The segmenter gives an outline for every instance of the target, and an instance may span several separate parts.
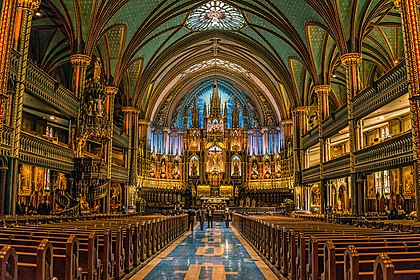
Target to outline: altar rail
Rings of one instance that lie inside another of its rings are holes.
[[[290,185],[291,181],[287,178],[276,179],[278,178],[274,179],[268,179],[252,180],[248,181],[248,189],[261,190],[267,189],[272,190],[281,190],[288,191],[292,186]]]

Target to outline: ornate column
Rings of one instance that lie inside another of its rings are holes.
[[[129,177],[128,188],[133,186],[137,187],[138,165],[138,151],[139,129],[139,120],[138,115],[139,117],[140,110],[134,107],[128,106],[130,107],[123,107],[122,110],[126,116],[126,129],[128,136],[129,141],[128,146],[129,153],[128,154],[128,161]]]
[[[418,164],[420,149],[420,130],[419,112],[420,108],[420,40],[419,36],[420,28],[420,21],[418,7],[420,0],[393,0],[396,7],[400,9],[402,21],[407,71],[410,84],[410,91],[409,89],[412,132],[413,148],[413,156],[415,160],[414,167],[415,171],[413,175],[414,182],[414,186],[416,190],[416,207],[417,213],[420,213],[420,175],[420,165]]]
[[[358,187],[357,180],[357,175],[355,169],[355,158],[354,153],[356,150],[356,136],[355,129],[354,108],[353,104],[352,99],[357,93],[359,89],[358,86],[358,70],[357,66],[362,60],[362,55],[359,53],[348,53],[341,56],[341,61],[346,67],[346,75],[347,103],[348,122],[349,130],[349,141],[350,147],[349,151],[350,161],[350,165],[351,183],[349,186],[352,191],[352,210],[353,214],[358,215],[363,213],[360,213],[361,200],[366,198],[361,197],[361,193]]]
[[[11,137],[12,149],[12,156],[10,160],[10,166],[12,177],[11,189],[6,191],[6,201],[11,203],[7,208],[5,213],[15,214],[15,202],[17,197],[18,179],[18,159],[20,147],[20,137],[22,121],[23,98],[24,96],[28,53],[30,38],[30,34],[32,23],[32,19],[34,12],[40,5],[40,1],[30,0],[19,0],[16,15],[15,34],[14,47],[18,52],[20,56],[18,61],[16,86],[13,98],[12,117],[12,124],[13,132]]]
[[[91,57],[87,55],[83,54],[74,54],[70,56],[70,61],[72,65],[73,70],[72,85],[72,90],[74,93],[76,97],[80,97],[84,93],[86,74],[86,70],[91,61]]]
[[[106,198],[105,199],[105,212],[108,213],[110,212],[110,199],[112,172],[112,158],[113,136],[113,130],[114,104],[114,100],[115,96],[118,92],[118,88],[113,86],[106,86],[105,90],[106,94],[105,114],[108,116],[108,125],[110,132],[109,139],[107,142],[107,153],[106,155],[107,171],[108,189]]]
[[[319,85],[314,87],[314,91],[317,95],[318,101],[318,129],[319,135],[318,133],[320,152],[320,176],[321,184],[320,188],[321,192],[321,208],[323,213],[326,213],[327,199],[328,190],[324,179],[324,163],[326,160],[325,143],[325,139],[323,133],[323,128],[322,123],[326,118],[329,114],[328,101],[328,95],[331,90],[331,85]]]
[[[0,24],[0,142],[1,144],[3,125],[3,105],[4,101],[7,96],[8,75],[9,71],[9,64],[13,40],[13,30],[15,25],[17,2],[17,0],[5,0],[1,6],[0,19],[1,20]]]
[[[293,116],[293,152],[294,174],[294,188],[302,193],[303,186],[302,181],[302,172],[304,168],[304,153],[303,149],[302,136],[306,133],[307,129],[307,120],[309,111],[308,107],[304,106],[300,106],[294,108],[292,112]],[[297,197],[294,198],[297,200]]]
[[[146,176],[145,171],[146,169],[147,171],[151,168],[147,168],[147,144],[148,138],[147,140],[148,132],[148,127],[150,122],[144,119],[140,119],[139,122],[139,151],[140,161],[138,167],[138,174],[143,177]]]

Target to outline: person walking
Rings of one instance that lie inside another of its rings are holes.
[[[197,215],[198,219],[200,223],[200,229],[203,230],[204,226],[204,217],[205,213],[202,207],[201,207],[198,212]]]
[[[213,228],[213,208],[211,207],[209,207],[206,212],[207,212],[208,228],[211,228],[209,227]]]
[[[188,229],[192,229],[190,230],[193,231],[194,221],[195,216],[195,212],[192,208],[191,206],[190,209],[188,211]]]
[[[226,208],[223,214],[223,216],[225,223],[226,228],[229,228],[230,212],[229,214],[228,208],[227,210]]]

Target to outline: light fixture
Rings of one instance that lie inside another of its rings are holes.
[[[51,119],[49,120],[53,120],[57,119],[53,116],[48,117]]]
[[[42,14],[39,10],[35,12],[35,15],[38,17],[42,16]]]
[[[399,60],[395,60],[394,63],[394,64],[398,64],[399,62]]]
[[[332,77],[335,78],[338,76],[335,74],[333,74]]]

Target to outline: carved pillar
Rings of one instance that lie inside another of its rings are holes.
[[[13,40],[13,31],[15,24],[17,4],[17,0],[5,0],[1,6],[0,18],[1,22],[0,29],[0,143],[2,138],[3,122],[3,107],[5,98],[7,95],[8,75],[9,71],[9,64]]]
[[[322,123],[326,118],[329,114],[328,101],[328,95],[331,90],[331,85],[319,85],[314,87],[314,91],[317,95],[318,101],[318,133],[320,152],[320,177],[321,183],[320,187],[321,193],[321,208],[323,213],[326,213],[327,199],[327,193],[328,193],[324,178],[324,163],[326,160],[325,143],[325,139],[323,133],[323,128]]]
[[[72,86],[72,90],[76,97],[80,97],[84,93],[86,74],[86,70],[91,61],[91,59],[88,55],[82,54],[74,54],[70,56],[70,61],[72,65],[73,69]]]
[[[405,49],[406,63],[408,78],[410,82],[410,88],[409,92],[410,100],[411,122],[412,126],[413,155],[415,160],[414,169],[417,171],[413,173],[414,186],[416,190],[416,207],[417,213],[420,213],[420,175],[420,166],[418,162],[420,150],[420,130],[420,122],[419,118],[420,102],[420,40],[419,36],[420,26],[419,27],[420,21],[418,8],[419,0],[393,0],[396,7],[400,9],[401,14]]]
[[[140,161],[138,167],[138,174],[142,176],[146,175],[148,174],[144,174],[145,169],[146,170],[150,170],[150,168],[147,168],[147,144],[148,138],[147,140],[149,123],[146,119],[143,119],[139,120],[139,153]]]
[[[347,109],[348,116],[349,134],[349,139],[350,149],[349,148],[350,163],[351,184],[349,186],[352,191],[352,208],[353,214],[358,215],[363,213],[360,213],[361,200],[366,198],[361,197],[361,193],[358,186],[357,181],[357,175],[355,169],[355,158],[354,154],[356,150],[356,138],[354,112],[353,113],[354,107],[352,99],[357,93],[359,89],[358,87],[359,83],[358,78],[358,69],[357,65],[362,61],[362,55],[359,53],[348,53],[341,56],[341,61],[346,67]]]
[[[115,96],[118,92],[118,88],[111,86],[106,86],[105,90],[106,92],[106,96],[105,113],[108,118],[108,125],[110,129],[110,137],[107,143],[107,151],[106,158],[107,168],[107,172],[108,188],[107,195],[105,198],[105,212],[109,214],[110,208],[110,199],[112,171],[112,158],[113,136],[113,128],[114,106],[114,100]]]
[[[294,170],[294,189],[302,189],[302,172],[304,168],[304,152],[303,148],[302,137],[307,131],[308,107],[304,106],[296,107],[292,110],[293,116],[293,148]],[[295,196],[295,203],[297,199]],[[302,193],[301,191],[298,193]]]
[[[140,110],[134,107],[123,107],[122,110],[126,116],[126,128],[128,136],[129,141],[128,146],[129,151],[128,156],[129,179],[128,186],[137,186],[138,168],[138,157],[139,123],[139,118],[138,118]]]
[[[20,137],[22,120],[23,98],[24,96],[28,53],[33,14],[35,9],[39,7],[41,1],[25,0],[19,0],[16,16],[16,19],[14,47],[20,55],[18,62],[17,71],[18,74],[13,98],[12,117],[12,126],[13,130],[12,137],[12,156],[10,162],[12,180],[11,189],[6,191],[6,201],[11,203],[6,209],[6,213],[15,214],[15,203],[17,195],[18,169],[18,159],[20,147]]]

